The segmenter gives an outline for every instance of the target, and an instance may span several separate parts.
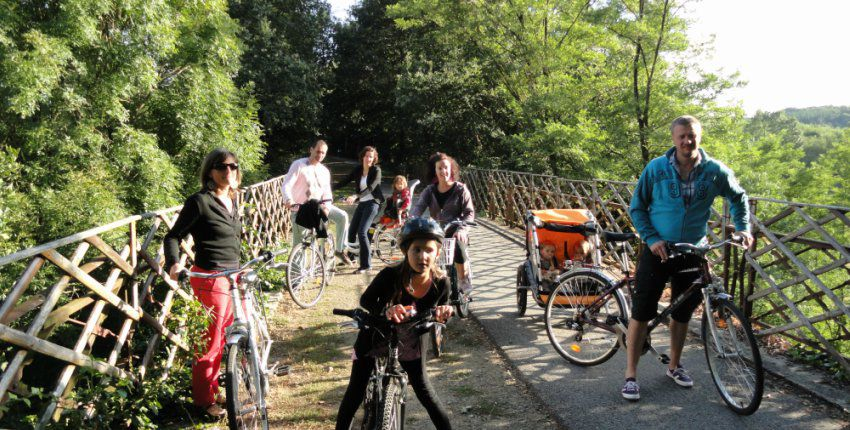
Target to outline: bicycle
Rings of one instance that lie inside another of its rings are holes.
[[[442,258],[446,259],[443,263],[446,271],[451,281],[451,287],[450,304],[455,306],[459,317],[464,318],[468,317],[471,312],[471,303],[473,299],[471,295],[471,291],[465,291],[459,288],[457,273],[456,269],[453,264],[455,243],[457,239],[455,236],[458,228],[465,226],[474,227],[478,223],[455,220],[443,226],[447,234],[443,244]],[[466,275],[471,277],[471,272]],[[439,260],[437,264],[442,264]]]
[[[649,323],[646,340],[642,353],[651,352],[662,364],[670,364],[669,356],[658,352],[651,344],[651,332],[663,322],[691,295],[701,291],[703,298],[703,313],[700,333],[713,382],[725,403],[735,412],[742,415],[750,415],[758,409],[762,398],[764,376],[760,353],[748,320],[732,301],[730,295],[725,292],[722,279],[711,274],[706,254],[712,250],[728,245],[742,247],[740,236],[733,237],[711,245],[700,246],[684,243],[669,244],[669,259],[684,254],[700,256],[699,276],[692,284]],[[585,366],[600,364],[611,358],[620,346],[626,347],[626,336],[629,320],[628,306],[622,291],[624,286],[632,290],[634,279],[628,272],[627,255],[624,248],[619,258],[625,277],[616,283],[598,268],[580,268],[561,275],[556,281],[556,287],[546,306],[545,319],[548,338],[558,353],[572,363]],[[623,242],[635,237],[630,234],[602,232],[608,241]]]
[[[320,299],[327,284],[330,283],[336,270],[336,261],[334,253],[334,241],[331,235],[324,239],[317,239],[315,229],[305,229],[302,241],[294,245],[285,264],[286,268],[286,288],[295,303],[302,308],[310,308],[316,305]],[[298,225],[293,228],[300,228]]]
[[[237,269],[226,270],[216,273],[201,273],[184,270],[180,272],[179,279],[185,289],[189,277],[210,279],[224,277],[228,279],[230,286],[229,292],[234,315],[233,323],[225,329],[226,340],[225,375],[225,388],[228,425],[230,429],[268,429],[268,420],[266,396],[269,391],[269,375],[279,376],[288,374],[289,366],[281,366],[278,362],[268,365],[269,356],[272,344],[262,302],[262,290],[257,272],[251,268],[259,263],[258,270],[284,251],[269,252],[265,251]]]
[[[384,263],[390,265],[398,262],[402,260],[403,256],[398,246],[398,237],[407,218],[406,214],[399,211],[397,217],[393,218],[385,216],[380,216],[378,222],[372,223],[368,231],[368,236],[371,243],[370,247],[372,254]],[[358,257],[359,249],[359,245],[355,244],[348,244],[347,252],[349,257],[353,260]],[[412,199],[414,195],[416,187],[421,183],[418,179],[412,181],[408,187]],[[396,202],[396,208],[400,204]]]
[[[443,268],[449,277],[451,286],[449,300],[449,304],[455,306],[458,316],[465,319],[470,313],[470,304],[473,300],[469,291],[464,291],[458,287],[457,271],[454,265],[454,253],[457,239],[454,237],[448,237],[443,240],[442,249],[437,261],[437,265]],[[446,340],[446,335],[444,331],[444,325],[433,325],[429,334],[433,354],[437,358],[441,357],[444,351],[444,347]],[[447,224],[447,230],[453,226],[476,226],[476,223],[456,220]]]
[[[374,328],[384,336],[389,335],[389,342],[386,356],[377,358],[368,382],[366,394],[363,404],[364,415],[360,430],[401,430],[404,426],[405,401],[408,378],[398,359],[399,338],[398,333],[400,327],[411,326],[418,332],[424,332],[434,325],[443,325],[434,319],[434,313],[433,309],[414,316],[402,323],[394,324],[382,316],[373,315],[360,309],[347,310],[339,309],[333,309],[333,315],[347,316],[352,319],[354,326],[361,330]]]

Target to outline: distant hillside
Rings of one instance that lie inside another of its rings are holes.
[[[795,118],[802,123],[809,124],[821,124],[828,125],[839,128],[844,128],[850,126],[850,106],[822,106],[818,107],[812,107],[799,109],[797,108],[789,108],[782,110],[788,115]]]

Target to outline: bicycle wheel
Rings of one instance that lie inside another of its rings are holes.
[[[521,317],[524,316],[527,308],[528,290],[520,288],[528,285],[524,272],[524,268],[522,264],[517,271],[517,287],[516,291],[517,311],[517,315]]]
[[[387,229],[382,225],[376,229],[372,239],[372,243],[374,247],[374,253],[381,261],[388,265],[399,262],[403,259],[403,255],[398,246],[398,235],[402,229],[398,228]]]
[[[450,297],[452,303],[455,307],[457,314],[460,318],[465,318],[469,316],[471,312],[471,297],[459,289],[456,269],[453,264],[446,267],[447,276],[449,277],[451,285],[451,292]]]
[[[327,239],[319,239],[318,242],[321,248],[326,272],[326,283],[330,284],[335,276],[337,269],[337,260],[335,254],[335,243],[332,235],[328,235]]]
[[[380,422],[378,427],[382,430],[401,430],[403,418],[402,413],[402,393],[399,381],[392,377],[387,384],[379,409],[380,412],[378,416]]]
[[[610,282],[597,272],[587,270],[575,272],[561,281],[556,287],[548,299],[545,311],[545,322],[548,337],[555,350],[564,358],[574,364],[585,366],[596,365],[604,362],[612,357],[618,349],[618,335],[613,326],[619,321],[628,319],[625,297],[618,288],[605,295],[596,303],[600,293],[610,286]]]
[[[742,415],[750,415],[758,409],[762,400],[764,377],[760,353],[749,322],[740,310],[728,300],[718,300],[710,312],[704,312],[701,332],[706,356],[713,381],[725,403],[735,412]]]
[[[375,430],[376,426],[376,418],[377,414],[376,407],[377,399],[380,394],[379,391],[379,386],[374,372],[371,373],[367,387],[361,409],[362,409],[362,413],[358,411],[349,429],[371,430]]]
[[[267,412],[263,406],[263,393],[258,365],[249,352],[247,343],[244,339],[237,344],[229,347],[228,352],[225,377],[226,383],[226,403],[229,428],[233,430],[242,429],[268,429],[268,419]]]
[[[442,326],[435,323],[431,328],[429,332],[429,336],[431,341],[432,351],[436,359],[442,356],[443,350],[444,345],[445,337]]]
[[[246,312],[251,316],[253,327],[251,327],[251,332],[258,350],[259,356],[259,368],[262,374],[263,392],[268,394],[270,387],[270,382],[268,378],[268,361],[272,343],[269,332],[263,309],[264,305],[260,299],[261,291],[253,290],[254,296],[253,300],[246,304]]]
[[[290,254],[287,269],[287,288],[294,302],[302,308],[309,308],[315,305],[319,300],[327,283],[324,261],[320,249],[316,246],[306,246],[302,244],[297,244]]]

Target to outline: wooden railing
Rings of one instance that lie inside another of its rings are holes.
[[[27,381],[27,372],[33,372],[38,380],[56,383],[48,387],[53,399],[41,414],[41,425],[46,424],[63,406],[63,401],[73,390],[79,368],[84,367],[119,378],[144,381],[163,342],[167,356],[160,374],[167,376],[178,349],[190,351],[182,336],[183,327],[175,321],[171,311],[177,300],[193,300],[192,294],[163,274],[164,261],[162,239],[176,219],[180,206],[130,217],[0,258],[0,279],[14,279],[11,287],[4,286],[1,291],[8,291],[0,306],[0,346],[12,353],[1,358],[0,404],[6,401],[10,391],[26,395],[23,381]],[[245,241],[252,253],[286,239],[289,229],[289,212],[282,204],[281,177],[248,187],[241,195]],[[181,246],[181,263],[192,258],[190,236]],[[40,366],[48,355],[63,364],[57,368]],[[137,357],[132,354],[131,342],[137,351],[141,343],[144,353]],[[153,332],[148,338],[133,339],[134,333]]]
[[[752,197],[750,203],[752,228],[757,241],[754,249],[747,253],[739,253],[736,248],[724,248],[712,257],[727,286],[751,318],[760,337],[780,335],[825,353],[850,373],[850,245],[850,208],[800,203]],[[529,209],[554,208],[580,208],[590,210],[604,229],[619,231],[634,231],[628,211],[635,183],[599,180],[581,181],[528,173],[468,168],[463,171],[463,179],[471,188],[477,211],[516,227],[523,227],[522,215]],[[725,201],[712,210],[708,232],[710,242],[720,240],[733,232],[727,207]],[[606,257],[614,251],[607,243],[602,251]],[[636,250],[629,246],[628,251],[634,260]]]

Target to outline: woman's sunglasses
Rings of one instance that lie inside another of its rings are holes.
[[[221,171],[223,171],[229,168],[232,170],[238,170],[239,166],[238,163],[218,163],[213,166],[213,169]]]

